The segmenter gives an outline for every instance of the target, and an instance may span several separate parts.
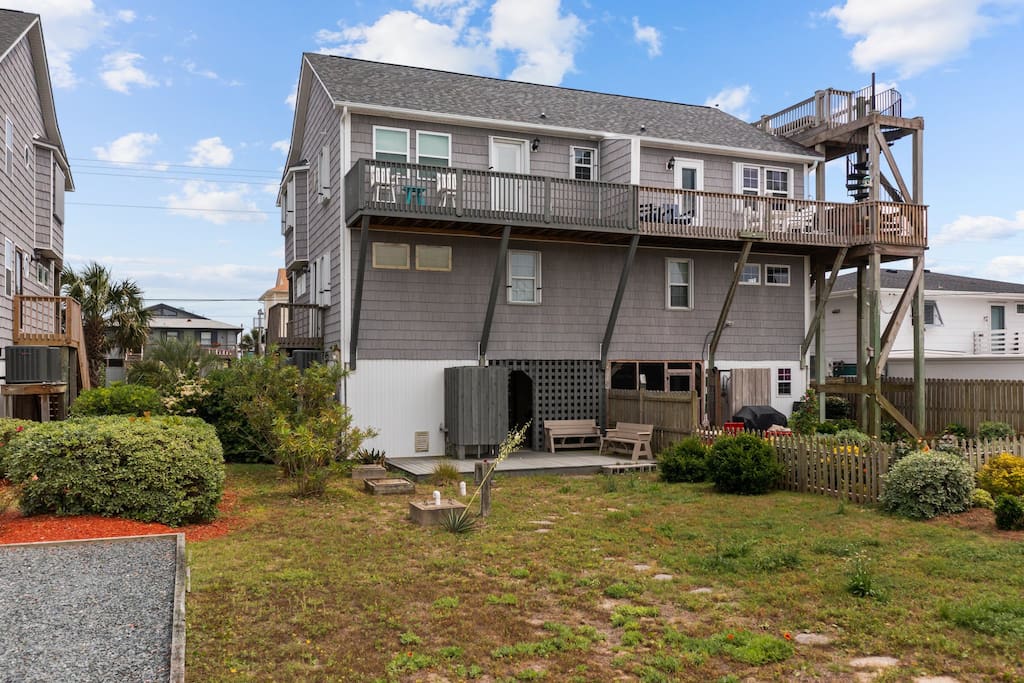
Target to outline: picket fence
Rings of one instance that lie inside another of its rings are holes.
[[[744,432],[754,434],[773,443],[779,462],[785,467],[780,489],[835,497],[858,503],[877,503],[884,488],[883,476],[895,460],[894,446],[875,440],[863,446],[843,441],[830,436],[777,435],[767,432]],[[954,441],[956,445],[964,454],[965,459],[976,472],[991,459],[1003,453],[1024,457],[1024,436],[1015,438],[984,441],[974,439]],[[701,430],[694,434],[708,445],[725,432],[721,430]],[[919,446],[934,449],[939,445],[939,440],[923,441]]]

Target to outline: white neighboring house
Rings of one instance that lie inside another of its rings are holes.
[[[926,271],[924,277],[925,299],[925,370],[927,378],[968,379],[1024,379],[1024,284],[982,279]],[[856,273],[849,273],[838,278],[826,310],[826,348],[829,367],[838,362],[856,363],[856,316],[855,305]],[[901,326],[887,364],[887,375],[895,377],[913,377],[913,331],[909,311]],[[887,325],[910,278],[911,271],[886,269],[881,272],[882,327]]]

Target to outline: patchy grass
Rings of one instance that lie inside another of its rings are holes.
[[[708,486],[657,482],[655,476],[497,478],[491,515],[466,536],[411,525],[405,518],[410,497],[372,497],[347,480],[333,485],[322,500],[297,500],[271,466],[229,466],[228,488],[240,495],[247,526],[222,538],[189,543],[193,588],[187,599],[187,668],[190,680],[218,681],[615,680],[849,680],[851,658],[874,653],[896,656],[902,665],[884,679],[905,680],[924,674],[957,676],[963,680],[1017,680],[1024,677],[1024,602],[1024,544],[950,525],[905,521],[850,503],[839,516],[833,499],[786,493],[747,497],[717,495]],[[785,636],[803,631],[824,632],[834,639],[829,647],[798,646]],[[536,534],[536,519],[552,520],[548,534]],[[672,574],[672,581],[654,581],[655,572]]]

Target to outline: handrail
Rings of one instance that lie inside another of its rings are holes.
[[[267,344],[289,346],[296,344],[303,345],[322,343],[323,331],[324,307],[314,304],[304,304],[282,303],[273,306],[269,309],[267,319]]]
[[[879,113],[884,115],[898,117],[902,115],[902,96],[896,89],[891,88],[875,93],[873,103],[870,86],[857,91],[847,91],[830,88],[816,92],[814,96],[773,114],[762,116],[754,126],[763,131],[777,136],[790,137],[806,130],[823,126],[834,128],[857,120],[870,113]]]
[[[63,346],[76,348],[82,389],[90,389],[88,362],[84,341],[83,323],[80,303],[72,297],[15,295],[14,299],[12,341],[16,344]]]

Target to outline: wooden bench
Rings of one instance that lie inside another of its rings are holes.
[[[577,448],[598,446],[600,438],[600,431],[595,420],[544,420],[544,436],[545,446],[551,453],[555,453],[556,448]]]
[[[605,436],[600,439],[599,453],[603,454],[606,443],[611,450],[622,450],[631,454],[633,462],[642,457],[654,460],[651,448],[651,440],[653,432],[653,425],[632,423],[618,422],[614,429],[608,429]]]

